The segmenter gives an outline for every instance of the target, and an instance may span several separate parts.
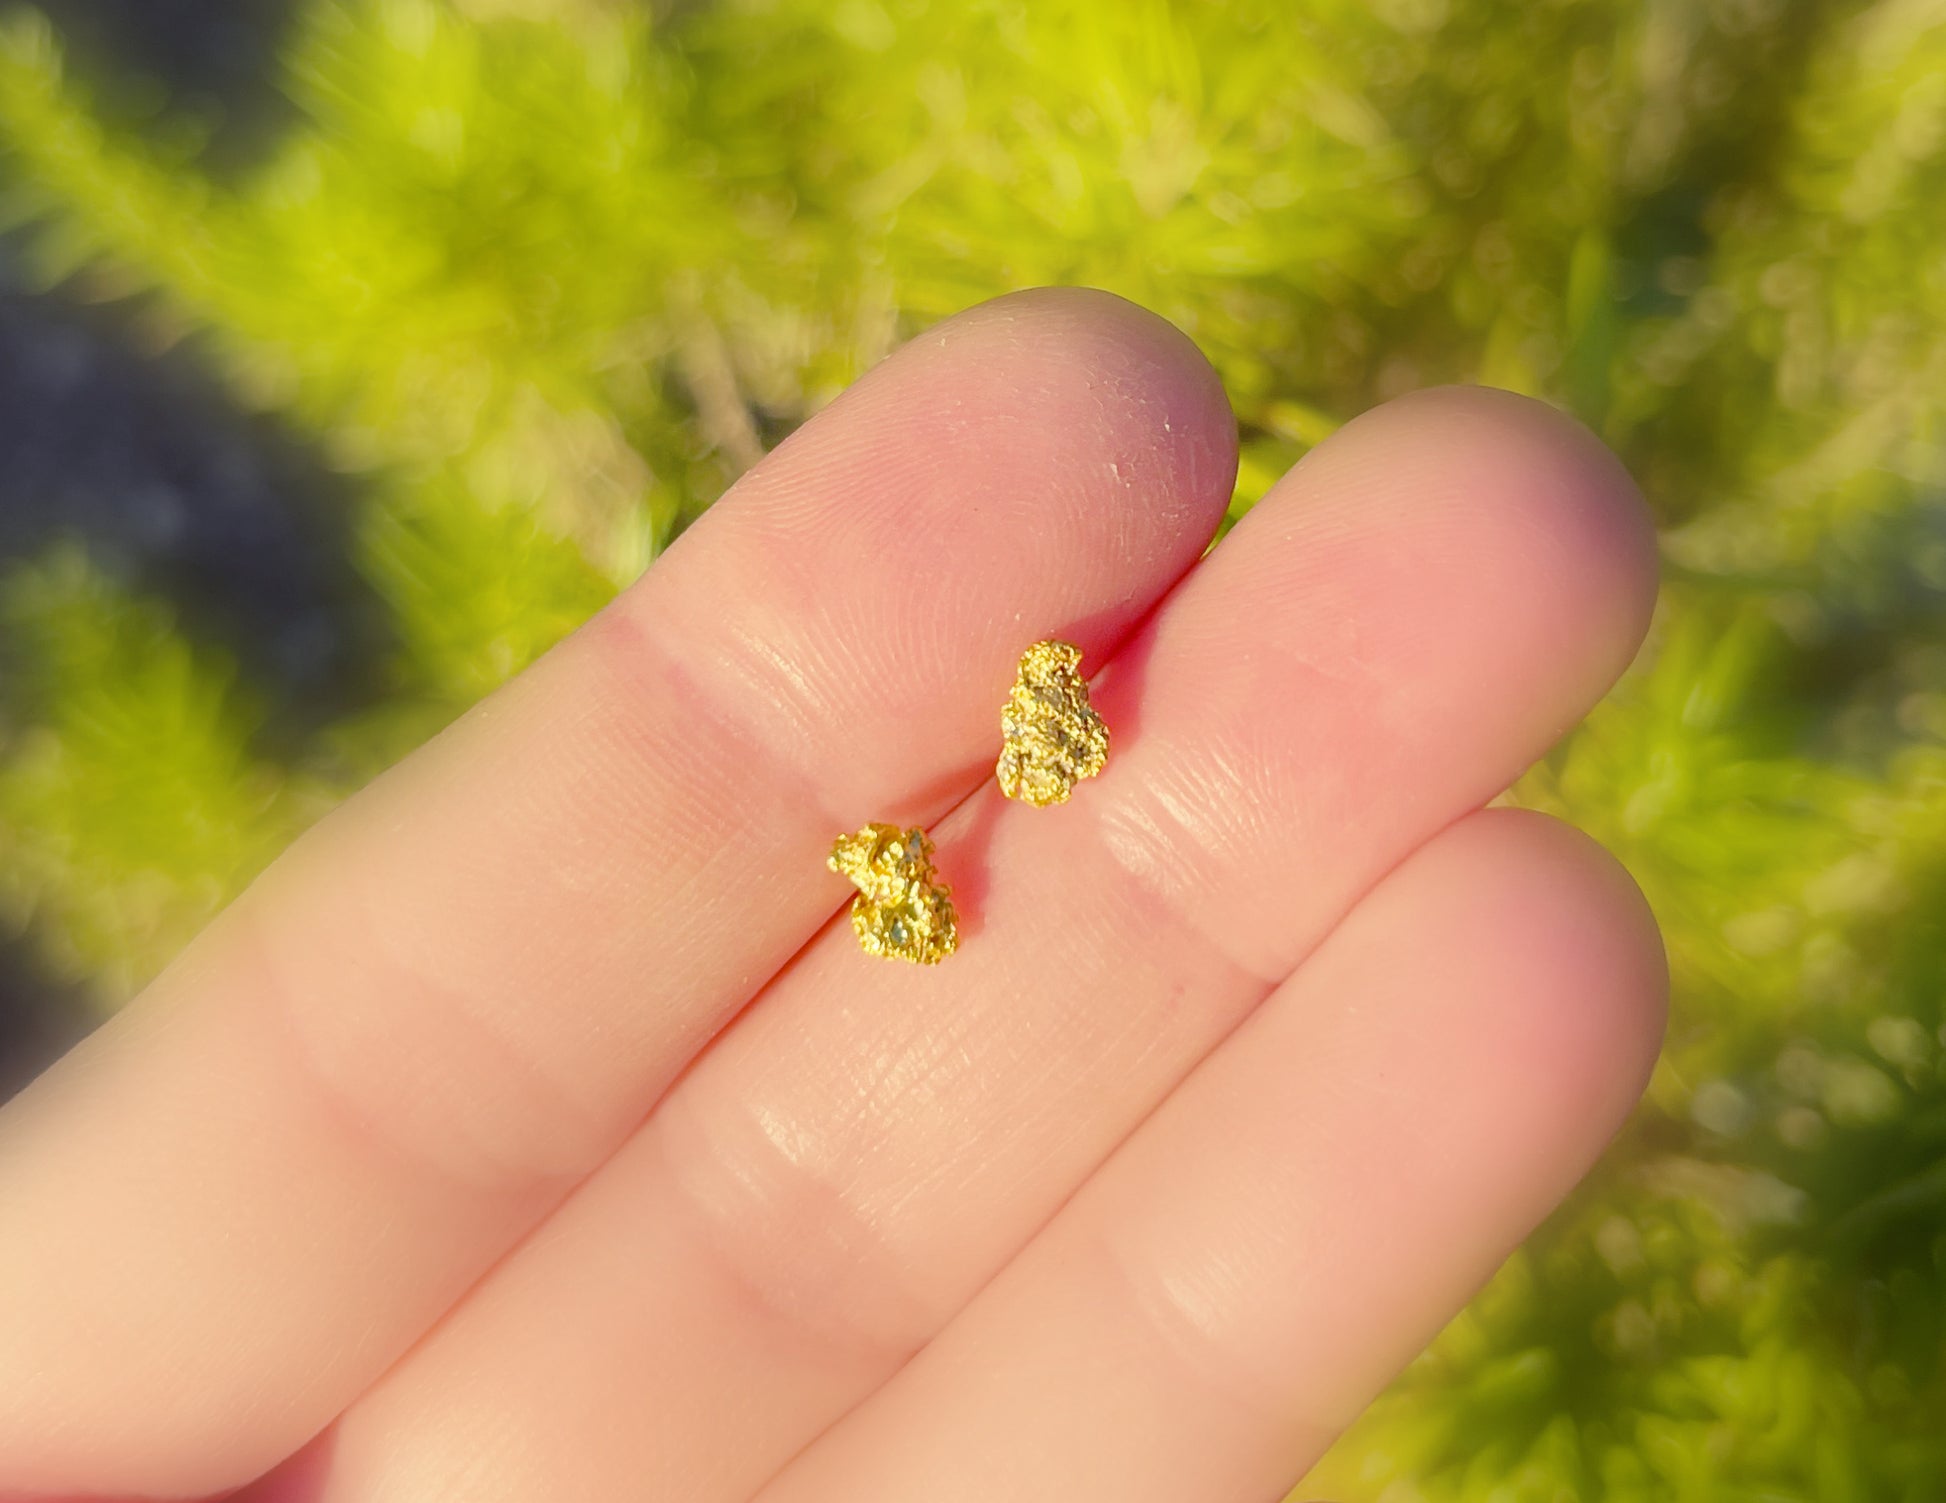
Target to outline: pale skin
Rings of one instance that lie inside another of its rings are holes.
[[[1583,835],[1539,815],[1485,806],[1603,694],[1639,645],[1655,590],[1653,535],[1622,467],[1577,424],[1524,397],[1457,387],[1411,395],[1361,416],[1306,457],[1207,559],[1235,474],[1235,425],[1214,374],[1181,332],[1118,298],[1069,288],[1002,297],[919,334],[768,456],[608,610],[301,840],[136,1001],[0,1114],[0,1500],[243,1497],[262,1503],[488,1503],[636,1499],[691,1503],[1271,1503],[1588,1170],[1638,1097],[1660,1042],[1667,980],[1657,930],[1627,875]],[[1008,802],[993,781],[999,714],[1021,649],[1050,635],[1078,643],[1114,744],[1106,770],[1054,809]],[[835,835],[876,819],[927,826],[962,910],[961,950],[936,968],[861,956],[824,857]]]

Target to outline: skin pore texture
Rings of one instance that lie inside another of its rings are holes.
[[[1656,928],[1626,875],[1579,834],[1534,814],[1484,807],[1606,691],[1645,632],[1656,580],[1653,536],[1633,484],[1596,439],[1538,402],[1475,387],[1429,390],[1373,409],[1314,450],[1204,559],[1235,477],[1235,424],[1212,372],[1180,331],[1107,293],[1047,288],[986,303],[917,335],[754,468],[632,588],[560,647],[308,833],[153,986],[0,1115],[0,1499],[242,1496],[262,1503],[609,1498],[740,1500],[1276,1498],[1588,1168],[1640,1092],[1659,1043],[1666,980]],[[1103,773],[1046,810],[1005,799],[992,781],[1000,712],[1022,649],[1048,636],[1077,644],[1114,746]],[[961,913],[960,951],[928,968],[860,955],[827,854],[834,836],[876,820],[927,827]]]

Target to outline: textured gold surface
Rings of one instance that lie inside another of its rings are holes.
[[[849,879],[859,890],[850,907],[851,922],[863,949],[869,954],[924,964],[937,964],[957,948],[956,914],[949,888],[938,881],[932,862],[933,844],[923,830],[875,822],[836,841],[826,864]]]
[[[1080,648],[1062,641],[1049,640],[1036,643],[1021,656],[1016,683],[1002,712],[1003,749],[996,771],[1003,793],[1039,807],[1066,802],[1078,780],[1096,776],[1106,763],[1109,741],[1108,729],[1090,704],[1087,683],[1079,672]]]

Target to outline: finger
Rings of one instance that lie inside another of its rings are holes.
[[[1316,955],[1166,1102],[1019,1258],[917,1359],[761,1493],[761,1503],[989,1500],[1061,1503],[1266,1503],[1280,1496],[1589,1167],[1642,1090],[1660,1040],[1667,977],[1653,920],[1625,872],[1583,836],[1540,815],[1494,809],[1468,818],[1422,849],[1359,906]]]
[[[839,904],[847,889],[821,865],[832,835],[870,819],[931,817],[990,768],[992,708],[1024,643],[1058,630],[1103,655],[1204,546],[1231,492],[1234,426],[1212,373],[1180,332],[1117,298],[1070,288],[1004,298],[926,332],[761,463],[613,608],[314,832],[225,916],[143,1000],[30,1091],[5,1116],[9,1184],[0,1202],[0,1486],[192,1493],[242,1481],[317,1430],[632,1127],[693,1052]]]
[[[987,791],[940,827],[940,864],[967,900],[969,936],[948,966],[920,972],[864,962],[844,925],[829,929],[697,1065],[643,1133],[346,1419],[335,1441],[330,1497],[345,1503],[445,1495],[514,1500],[550,1485],[595,1497],[626,1487],[673,1500],[737,1499],[928,1338],[1188,1069],[1306,953],[1366,888],[1433,832],[1494,794],[1598,695],[1627,659],[1644,624],[1654,567],[1640,501],[1617,465],[1585,433],[1538,404],[1500,393],[1451,389],[1396,403],[1358,420],[1316,452],[1185,583],[1102,677],[1096,694],[1116,739],[1109,769],[1060,810],[1031,811]]]

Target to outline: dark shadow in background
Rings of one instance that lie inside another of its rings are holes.
[[[292,113],[279,85],[278,51],[298,0],[29,0],[54,24],[75,75],[95,87],[99,102],[115,115],[116,93],[148,85],[172,111],[184,111],[213,125],[207,164],[220,173],[261,159],[263,144],[274,139]]]
[[[29,947],[21,941],[0,944],[0,1103],[11,1098],[84,1031],[89,1019],[85,999],[38,971]]]
[[[194,340],[154,356],[139,353],[138,310],[127,303],[91,306],[25,291],[14,244],[0,239],[0,566],[37,556],[61,540],[79,541],[95,564],[132,590],[168,599],[192,639],[210,643],[238,661],[251,686],[271,699],[266,752],[279,753],[374,692],[371,657],[383,644],[381,616],[348,559],[348,526],[356,500],[344,481],[272,419],[237,412]]]
[[[143,353],[138,305],[93,305],[36,287],[23,257],[25,236],[0,236],[0,569],[71,538],[122,584],[170,601],[189,636],[227,653],[270,709],[263,750],[273,758],[302,742],[310,730],[377,696],[384,618],[347,560],[348,487],[272,420],[238,413],[193,341],[158,354]],[[219,176],[259,161],[290,123],[291,110],[279,91],[276,52],[294,0],[40,0],[62,38],[73,70],[115,116],[117,88],[155,96],[210,121],[213,131],[205,165]],[[86,1007],[36,965],[28,942],[0,930],[0,1101],[14,1092],[86,1028]]]

